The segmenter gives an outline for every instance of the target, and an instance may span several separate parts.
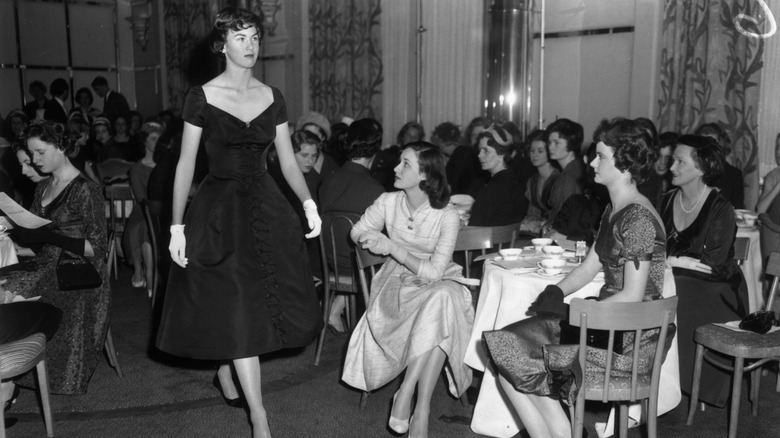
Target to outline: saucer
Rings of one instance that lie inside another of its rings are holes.
[[[544,272],[545,271],[540,268],[536,270],[535,269],[534,273],[540,276],[547,278],[553,278],[565,276],[565,274],[563,271],[557,274],[548,274]]]

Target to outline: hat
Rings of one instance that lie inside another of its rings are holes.
[[[104,125],[110,128],[111,124],[111,123],[107,117],[103,116],[99,116],[94,119],[92,126],[93,128],[100,125]]]
[[[331,137],[330,121],[322,114],[318,112],[312,111],[305,114],[298,119],[296,125],[296,129],[298,130],[302,129],[304,125],[308,123],[312,123],[316,125],[322,129],[326,135],[326,138],[322,140],[325,140]]]

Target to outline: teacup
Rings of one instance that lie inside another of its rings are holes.
[[[565,260],[559,259],[542,259],[538,264],[539,268],[547,275],[557,275],[561,273],[566,263]]]
[[[555,259],[560,259],[564,253],[564,249],[560,246],[548,245],[543,248],[543,252],[548,258]]]
[[[552,239],[548,238],[535,238],[531,240],[531,241],[536,251],[542,251],[544,247],[549,245],[552,244]]]
[[[743,213],[742,215],[742,219],[744,223],[747,227],[751,227],[754,226],[757,219],[757,215],[750,213]]]
[[[499,254],[502,258],[502,259],[507,261],[511,261],[519,259],[520,255],[521,255],[523,250],[519,248],[508,248],[499,250]]]

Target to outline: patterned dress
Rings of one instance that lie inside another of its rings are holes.
[[[111,297],[108,270],[106,262],[107,240],[105,202],[99,187],[81,173],[50,203],[44,207],[40,202],[49,180],[38,183],[30,212],[51,221],[52,230],[70,237],[83,238],[89,241],[94,251],[94,256],[88,258],[102,278],[102,285],[95,289],[59,291],[55,269],[63,249],[45,244],[33,259],[0,269],[0,277],[8,280],[5,286],[8,290],[26,297],[41,296],[40,301],[50,303],[64,312],[59,329],[47,345],[47,364],[49,375],[50,392],[61,394],[82,394],[86,392],[88,383],[101,357],[108,324]],[[72,257],[67,251],[65,257]]]
[[[561,320],[550,317],[535,316],[514,323],[500,330],[485,332],[483,336],[488,350],[499,373],[511,383],[520,392],[553,397],[565,393],[569,401],[576,399],[576,385],[572,385],[575,377],[578,345],[560,345]],[[622,291],[624,283],[624,264],[650,260],[650,272],[644,295],[644,301],[659,299],[662,294],[666,254],[664,229],[649,209],[641,204],[631,204],[612,215],[612,205],[608,206],[602,216],[599,230],[595,243],[595,250],[604,269],[605,283],[598,296],[603,299]],[[623,344],[616,355],[613,369],[615,373],[631,373],[631,353],[634,344],[632,335],[628,334],[623,337]],[[644,332],[640,344],[640,374],[651,366],[658,330]],[[604,369],[606,352],[602,350],[588,355],[585,378],[594,371]],[[675,330],[669,330],[671,337]]]
[[[173,355],[206,360],[225,360],[250,357],[286,348],[303,347],[314,339],[323,323],[306,251],[300,220],[265,167],[266,151],[275,139],[277,125],[287,123],[285,100],[278,90],[272,88],[274,102],[254,119],[246,122],[208,103],[202,88],[196,87],[188,94],[182,118],[193,126],[202,127],[202,138],[209,163],[209,172],[189,205],[184,219],[188,264],[186,269],[172,263],[157,339],[157,347]]]
[[[474,316],[469,289],[452,280],[461,278],[461,266],[450,262],[460,224],[457,210],[450,206],[434,210],[427,201],[414,212],[409,211],[405,192],[400,191],[382,194],[366,211],[352,231],[353,240],[367,230],[380,231],[386,227],[390,239],[423,260],[416,274],[390,257],[372,280],[370,301],[366,312],[357,325],[350,340],[342,378],[349,385],[362,390],[373,390],[387,384],[401,373],[411,361],[437,347],[446,352],[448,363],[449,391],[456,396],[464,392],[471,382],[471,372],[464,362],[465,351],[468,343]]]

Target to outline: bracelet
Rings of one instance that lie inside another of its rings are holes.
[[[316,211],[317,209],[316,203],[310,198],[303,202],[303,209],[306,210],[312,210],[312,209]]]
[[[170,230],[171,234],[179,233],[183,234],[185,225],[181,224],[175,224],[177,225],[172,225],[170,226]]]

